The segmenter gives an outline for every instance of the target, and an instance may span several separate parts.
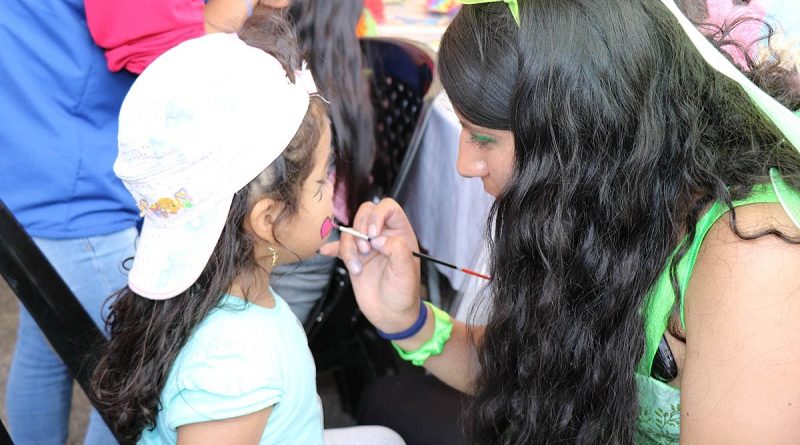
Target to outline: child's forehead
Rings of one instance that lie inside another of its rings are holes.
[[[332,137],[332,130],[330,126],[326,126],[323,130],[319,143],[321,152],[324,152],[325,159],[332,159],[336,156],[336,152],[334,144]]]

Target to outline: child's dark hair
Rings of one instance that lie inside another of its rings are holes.
[[[314,152],[322,135],[323,126],[328,124],[323,103],[319,98],[312,96],[308,111],[295,136],[281,155],[257,177],[235,194],[225,226],[210,259],[197,281],[183,293],[171,299],[156,301],[141,297],[126,287],[116,294],[107,323],[112,338],[101,352],[92,380],[92,391],[100,409],[113,421],[110,426],[124,443],[136,443],[144,428],[154,428],[160,407],[159,398],[172,364],[197,325],[217,306],[220,297],[226,293],[237,277],[255,276],[259,268],[254,259],[254,240],[245,228],[245,221],[254,203],[261,198],[268,197],[281,201],[285,207],[278,219],[296,215],[300,189],[313,168]],[[287,74],[293,79],[293,69],[299,60],[292,30],[281,16],[257,8],[239,35],[249,45],[262,49],[276,57],[287,70]],[[245,299],[248,293],[245,286]]]

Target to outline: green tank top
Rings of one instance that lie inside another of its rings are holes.
[[[639,393],[640,410],[637,426],[637,444],[675,444],[679,443],[680,425],[680,390],[672,387],[651,377],[651,367],[660,341],[665,332],[676,298],[671,282],[669,272],[672,256],[670,256],[663,271],[649,292],[644,304],[645,353],[637,368],[635,376]],[[788,186],[773,167],[770,172],[771,183],[756,185],[748,198],[733,202],[734,207],[757,203],[780,203],[796,226],[800,228],[800,194]],[[684,312],[684,296],[689,283],[690,277],[704,238],[715,222],[729,210],[725,204],[716,201],[698,221],[695,238],[688,250],[678,263],[676,277],[680,287],[679,298],[681,323],[685,329]]]

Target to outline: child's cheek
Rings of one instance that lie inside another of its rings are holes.
[[[327,238],[333,229],[333,224],[330,218],[331,217],[326,217],[321,226],[320,231],[321,238],[323,239]]]

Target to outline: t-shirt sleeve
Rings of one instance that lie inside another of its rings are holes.
[[[180,426],[192,423],[231,418],[253,413],[274,405],[280,401],[284,394],[280,367],[276,365],[276,360],[269,347],[262,342],[258,342],[245,339],[240,341],[219,341],[195,352],[191,352],[176,363],[175,375],[173,396],[168,400],[163,400],[167,426],[174,431]]]
[[[186,40],[204,35],[204,0],[143,0],[129,1],[85,0],[85,7],[88,26],[95,43],[105,50],[108,68],[115,72],[124,69],[139,74],[157,57],[169,49]]]

